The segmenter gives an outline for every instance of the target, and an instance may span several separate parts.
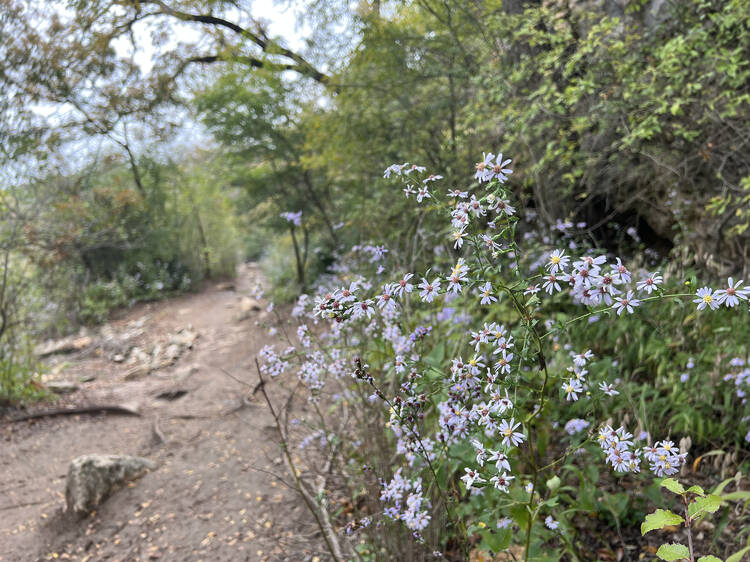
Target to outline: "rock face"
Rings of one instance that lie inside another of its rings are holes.
[[[72,513],[86,513],[94,509],[112,493],[117,486],[142,476],[147,470],[155,468],[156,464],[147,459],[138,457],[122,455],[108,455],[92,454],[78,457],[71,462],[68,470],[66,482],[66,496],[67,512]]]

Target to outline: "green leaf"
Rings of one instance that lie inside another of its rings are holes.
[[[750,551],[750,546],[746,546],[746,547],[737,552],[726,559],[726,562],[741,562],[743,555],[749,551]]]
[[[647,515],[645,520],[641,526],[641,532],[643,536],[650,531],[663,528],[670,525],[678,525],[684,522],[684,519],[680,516],[668,510],[657,509],[655,512]]]
[[[722,501],[722,497],[715,495],[707,495],[709,496],[697,498],[688,505],[688,517],[692,519],[707,513],[713,513],[718,510]]]
[[[660,484],[661,486],[666,488],[670,491],[676,494],[680,494],[681,495],[685,493],[685,489],[679,482],[674,479],[670,478],[665,478],[667,479],[662,480]]]
[[[702,556],[696,561],[699,562],[722,562],[721,559],[716,557],[712,555],[705,555],[707,556]]]
[[[701,487],[697,485],[694,485],[687,489],[687,492],[693,493],[701,496],[705,496],[705,492]]]
[[[676,544],[664,544],[660,546],[656,554],[661,560],[672,561],[689,558],[689,548],[683,545],[674,543]]]
[[[714,489],[712,493],[718,495],[720,495],[725,487],[731,482],[735,480],[734,479],[733,477],[727,479],[723,481]]]
[[[529,518],[529,514],[524,505],[519,504],[511,507],[509,511],[510,511],[510,516],[519,527],[524,528],[528,525]]]
[[[559,488],[561,484],[561,479],[557,476],[555,476],[546,481],[546,485],[549,490],[553,493],[557,491]]]
[[[426,358],[425,356],[425,361],[429,364],[436,367],[440,367],[444,358],[445,354],[445,344],[441,341],[430,353]]]
[[[736,492],[728,493],[721,496],[722,500],[726,501],[741,500],[750,500],[750,492],[744,491],[738,491]]]
[[[481,533],[482,539],[481,547],[485,547],[495,552],[499,552],[509,547],[512,536],[512,529],[502,529],[497,531],[491,531],[487,530]]]

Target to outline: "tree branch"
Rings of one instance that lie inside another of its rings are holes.
[[[329,84],[329,77],[317,69],[303,57],[297,53],[265,37],[251,31],[231,21],[208,14],[193,14],[175,9],[167,5],[161,0],[146,0],[142,3],[156,4],[161,9],[161,13],[174,17],[182,21],[193,22],[227,29],[253,42],[265,53],[271,55],[279,55],[294,61],[295,65],[287,65],[289,70],[295,70],[301,74],[312,78],[322,84]],[[255,66],[264,66],[268,64],[248,56],[247,59],[257,61],[261,65],[251,64]],[[222,59],[217,58],[216,60],[201,62],[215,62]]]

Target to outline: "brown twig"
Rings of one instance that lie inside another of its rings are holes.
[[[256,357],[255,362],[258,375],[260,381],[258,387],[264,398],[274,419],[281,442],[282,451],[288,468],[293,477],[296,488],[315,519],[322,533],[327,549],[336,562],[343,562],[345,558],[334,532],[326,509],[319,505],[301,480],[289,450],[287,436],[283,425],[267,393],[260,366]]]

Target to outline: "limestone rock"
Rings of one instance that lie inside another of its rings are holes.
[[[169,345],[177,345],[191,350],[195,341],[198,337],[198,333],[193,330],[191,326],[186,326],[188,327],[180,329],[177,333],[173,334],[169,337]]]
[[[237,316],[237,320],[240,321],[244,320],[250,317],[253,312],[257,312],[261,310],[260,302],[253,298],[245,296],[240,300],[239,307],[239,312]]]
[[[255,299],[248,297],[242,297],[240,304],[240,309],[244,312],[257,311],[261,310],[260,303]]]
[[[168,345],[164,353],[166,361],[170,364],[176,361],[181,355],[183,351],[181,346],[175,343]]]
[[[49,381],[45,383],[45,387],[52,392],[56,394],[69,394],[74,392],[78,390],[78,385],[70,381],[58,380],[53,381]]]
[[[154,462],[144,458],[124,455],[110,455],[92,454],[78,457],[71,462],[68,470],[66,482],[66,496],[67,512],[72,513],[87,513],[94,509],[106,499],[119,485],[138,478],[156,466]]]
[[[34,351],[35,355],[41,358],[57,354],[70,353],[75,351],[79,351],[91,345],[93,338],[86,336],[75,336],[57,340],[50,340],[35,347]]]
[[[141,364],[130,368],[123,377],[123,380],[134,380],[140,378],[149,374],[152,369],[150,365],[146,364]]]

